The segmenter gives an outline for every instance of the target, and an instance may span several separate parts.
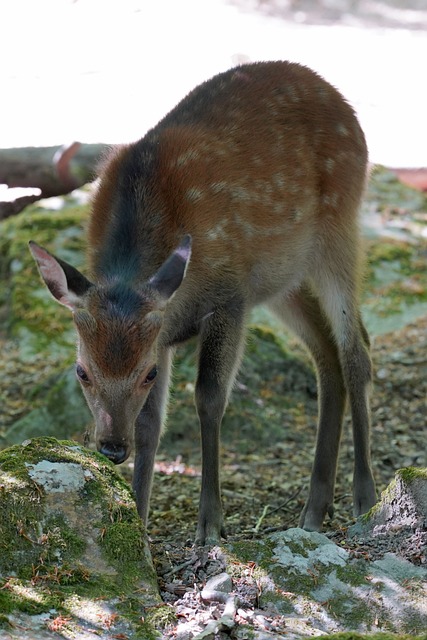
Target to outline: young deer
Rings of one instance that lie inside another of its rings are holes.
[[[91,280],[71,266],[32,242],[30,247],[46,285],[57,301],[71,309],[78,335],[77,375],[95,420],[96,448],[117,464],[124,462],[135,446],[134,488],[140,516],[147,521],[155,455],[165,418],[171,362],[175,346],[195,335],[199,336],[198,372],[195,398],[201,429],[202,455],[202,480],[196,543],[216,544],[224,533],[219,480],[219,445],[220,425],[242,355],[246,320],[252,307],[261,303],[268,305],[304,342],[316,363],[319,388],[319,419],[317,443],[309,495],[299,523],[308,530],[320,530],[326,513],[332,513],[338,450],[347,395],[351,406],[354,440],[354,514],[366,512],[377,500],[370,463],[368,389],[372,377],[368,338],[357,304],[360,264],[358,212],[368,164],[365,139],[354,113],[338,91],[312,71],[295,63],[271,62],[245,65],[220,74],[196,88],[140,141],[114,150],[102,173],[88,229]]]

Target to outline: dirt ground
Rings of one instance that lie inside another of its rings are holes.
[[[285,430],[286,436],[281,442],[275,441],[261,451],[254,441],[252,451],[239,452],[239,441],[223,447],[222,455],[223,467],[222,480],[226,527],[230,541],[261,538],[268,533],[296,526],[308,487],[309,469],[313,454],[315,417],[313,411],[316,401],[303,379],[295,377],[296,383],[289,395],[290,403],[308,402],[308,411],[299,414],[298,423]],[[225,566],[218,548],[211,551],[193,549],[192,542],[196,524],[199,481],[198,451],[195,444],[192,452],[184,442],[178,443],[166,437],[160,452],[154,484],[150,525],[152,552],[163,599],[173,605],[179,620],[195,627],[215,616],[215,605],[201,601],[200,592],[209,577],[224,570]],[[426,425],[427,371],[427,316],[402,330],[375,339],[373,349],[375,380],[372,398],[372,457],[378,490],[382,491],[393,478],[396,469],[410,465],[427,466],[425,441]],[[350,424],[347,418],[343,437],[337,481],[334,518],[325,524],[325,532],[332,539],[358,557],[375,560],[390,550],[417,564],[425,561],[416,547],[407,549],[378,540],[363,547],[349,543],[346,539],[347,528],[353,521],[351,491],[352,466],[353,462]],[[280,616],[266,616],[257,609],[257,592],[249,564],[247,580],[238,586],[245,595],[252,618],[249,622],[261,629],[280,632],[281,627]],[[176,637],[176,627],[171,625],[165,637],[172,639]],[[186,456],[176,454],[180,447]]]
[[[297,344],[290,346],[297,357],[282,384],[285,396],[283,438],[277,438],[277,430],[263,436],[261,445],[257,434],[225,429],[222,447],[222,491],[228,540],[258,539],[272,532],[296,526],[306,496],[314,449],[317,402],[313,376],[307,376],[307,357]],[[222,615],[223,604],[202,601],[201,591],[209,578],[225,570],[225,562],[220,549],[195,549],[192,544],[195,533],[200,482],[200,448],[194,426],[185,433],[173,430],[174,402],[170,407],[170,428],[160,447],[154,481],[149,528],[152,554],[162,596],[177,618],[164,632],[164,640],[177,638],[177,621],[189,629],[187,635],[180,633],[179,638],[192,638],[211,621]],[[427,466],[425,441],[427,384],[427,316],[400,330],[374,339],[372,351],[375,372],[372,399],[372,458],[378,490],[382,491],[393,478],[396,470],[409,465]],[[353,459],[350,420],[346,419],[338,471],[334,517],[325,526],[326,534],[357,556],[375,560],[387,551],[396,551],[417,565],[424,561],[419,549],[385,548],[380,541],[362,548],[348,542],[345,537],[348,526],[353,523],[351,489]],[[280,615],[268,614],[258,607],[256,581],[253,576],[254,563],[248,563],[247,576],[237,584],[239,598],[244,600],[245,621],[236,614],[237,624],[250,624],[261,630],[280,635],[283,622]],[[7,366],[9,375],[0,377],[0,394],[9,411],[18,410],[23,387],[33,383],[34,368],[29,371],[9,354],[2,364]],[[239,401],[239,394],[250,394],[262,411],[268,411],[268,397],[258,389],[245,389],[240,376],[231,403]],[[130,465],[122,465],[122,472],[130,479],[132,469]],[[229,633],[219,632],[215,638],[229,638]],[[276,383],[265,379],[263,389]]]
[[[302,376],[294,378],[293,389],[287,391],[289,404],[297,406],[304,402],[307,407],[305,412],[299,412],[297,423],[286,427],[283,441],[273,441],[261,450],[257,441],[240,443],[228,433],[222,447],[222,483],[227,532],[231,539],[254,537],[285,528],[296,526],[306,495],[314,447],[316,400],[314,390]],[[393,478],[395,470],[407,466],[427,466],[427,454],[425,444],[427,384],[427,316],[399,331],[376,338],[372,348],[375,375],[371,406],[372,410],[372,456],[378,490],[382,491]],[[185,442],[185,433],[178,439],[166,436],[160,447],[153,490],[150,524],[150,530],[155,552],[192,543],[196,521],[200,475],[199,442]],[[325,525],[330,533],[345,527],[352,521],[351,479],[353,459],[350,421],[347,417],[342,440],[336,491],[336,508],[333,520]],[[173,402],[170,408],[170,421],[173,421]]]

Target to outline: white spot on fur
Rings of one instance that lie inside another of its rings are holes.
[[[218,194],[228,189],[228,183],[224,181],[219,181],[211,184],[210,187],[214,194]]]
[[[335,166],[335,162],[334,158],[327,158],[326,162],[325,163],[326,171],[331,174]]]
[[[244,187],[240,186],[231,186],[230,189],[230,193],[231,197],[237,200],[247,202],[252,200],[252,195],[251,191],[250,191]]]
[[[300,100],[298,94],[294,85],[288,85],[287,90],[287,92],[291,101],[295,103],[298,103]]]
[[[197,159],[199,156],[199,151],[194,149],[190,149],[179,155],[176,161],[176,166],[183,166],[187,164],[187,163]]]
[[[192,187],[186,190],[186,199],[192,202],[196,202],[199,200],[203,197],[203,191],[196,187]]]
[[[226,222],[228,222],[224,220],[222,221],[221,221],[216,225],[207,231],[207,239],[213,241],[215,241],[222,238],[224,234],[225,230]]]
[[[336,192],[331,194],[325,194],[322,199],[324,205],[332,207],[337,207],[339,198],[339,196]]]
[[[286,187],[286,182],[285,178],[283,174],[278,173],[273,175],[273,182],[277,189],[282,190]]]
[[[303,216],[303,212],[300,208],[296,208],[296,207],[291,209],[291,213],[292,219],[294,222],[299,222],[302,220]]]
[[[337,125],[337,131],[339,135],[345,136],[345,137],[349,135],[349,131],[347,127],[343,124],[341,124],[341,123]]]

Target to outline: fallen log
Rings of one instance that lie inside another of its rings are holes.
[[[75,189],[80,187],[96,178],[96,168],[102,157],[111,146],[106,144],[83,144],[76,141],[71,144],[62,146],[0,149],[0,184],[5,184],[10,188],[19,187],[32,189],[31,196],[11,200],[10,196],[2,199],[0,191],[0,219],[16,214],[31,202],[44,198],[66,194]],[[34,192],[35,188],[39,190],[38,197]]]

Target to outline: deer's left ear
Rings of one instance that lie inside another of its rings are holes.
[[[64,261],[52,255],[45,249],[34,242],[30,240],[29,245],[31,253],[37,264],[41,276],[47,287],[54,298],[61,304],[67,307],[74,312],[78,308],[82,307],[81,298],[92,285],[79,271]]]
[[[190,235],[186,235],[180,244],[149,281],[149,285],[157,292],[165,303],[172,297],[184,279],[186,271],[191,255],[191,248],[192,240]]]

